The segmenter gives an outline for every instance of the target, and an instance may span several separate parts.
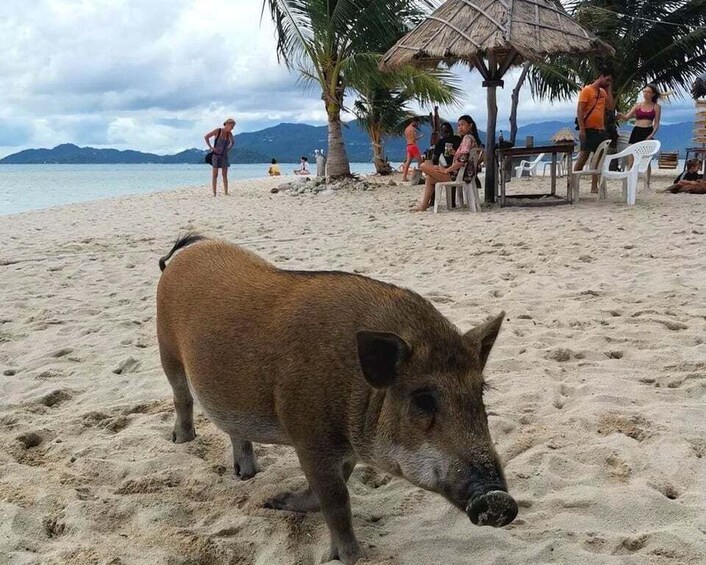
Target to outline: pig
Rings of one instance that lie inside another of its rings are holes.
[[[259,472],[252,442],[293,445],[308,484],[306,489],[278,494],[264,504],[268,508],[298,512],[321,511],[331,535],[328,557],[351,565],[364,556],[353,529],[347,482],[357,462],[366,463],[444,497],[478,525],[503,526],[513,521],[519,509],[509,493],[501,464],[492,442],[483,401],[483,370],[502,324],[505,312],[463,334],[428,301],[413,291],[356,274],[332,271],[301,271],[280,269],[242,247],[192,234],[179,238],[169,253],[158,262],[162,272],[157,291],[157,333],[162,366],[173,391],[176,419],[171,439],[177,443],[194,440],[193,399],[195,395],[207,417],[231,438],[235,475],[245,481]]]

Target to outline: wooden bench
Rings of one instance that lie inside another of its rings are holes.
[[[661,152],[658,161],[658,167],[661,169],[676,169],[678,166],[678,152]]]

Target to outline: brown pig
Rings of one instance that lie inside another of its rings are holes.
[[[193,393],[207,416],[232,439],[235,473],[245,481],[258,471],[251,442],[293,445],[309,485],[304,491],[282,493],[266,503],[266,507],[294,511],[321,511],[331,534],[330,558],[352,564],[363,556],[354,532],[346,482],[358,460],[407,480],[424,489],[441,494],[468,516],[474,524],[500,527],[510,523],[519,511],[508,492],[501,465],[491,441],[483,399],[483,369],[500,328],[504,314],[462,334],[420,294],[362,276],[341,272],[310,272],[279,269],[241,247],[191,234],[178,239],[171,251],[160,260],[161,276],[157,293],[157,329],[162,365],[173,390],[177,418],[171,439],[179,444],[194,439]],[[168,266],[165,262],[184,247]]]

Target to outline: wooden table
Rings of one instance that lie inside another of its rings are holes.
[[[545,146],[501,148],[496,149],[497,161],[499,165],[498,193],[500,206],[511,205],[546,206],[576,203],[578,199],[578,191],[574,189],[574,183],[572,183],[572,158],[575,146],[573,143]],[[506,160],[521,156],[533,156],[542,153],[551,154],[551,192],[540,194],[520,194],[506,195]],[[558,155],[566,155],[567,171],[567,189],[565,198],[556,194],[556,179]],[[508,201],[508,199],[524,199],[524,203]]]

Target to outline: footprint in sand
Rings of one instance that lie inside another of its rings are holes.
[[[49,407],[53,407],[58,405],[72,398],[73,394],[67,390],[63,389],[57,389],[43,396],[39,401],[42,405]]]
[[[609,435],[615,433],[621,433],[639,442],[643,442],[652,435],[650,431],[651,424],[647,419],[640,415],[627,415],[612,413],[601,416],[597,431],[601,435]]]

